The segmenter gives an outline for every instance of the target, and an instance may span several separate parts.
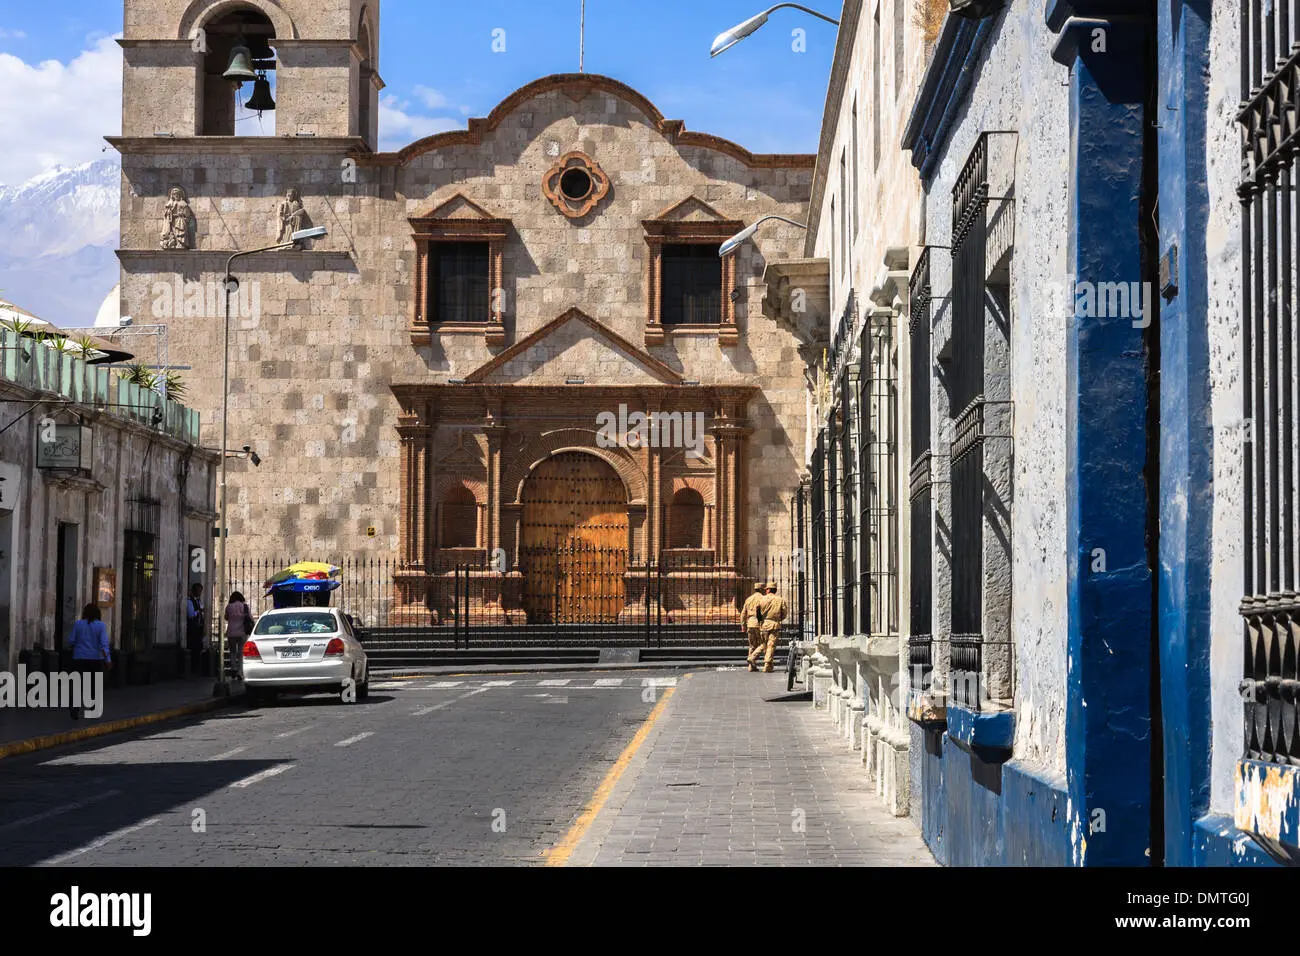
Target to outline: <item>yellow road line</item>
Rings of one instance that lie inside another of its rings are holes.
[[[637,751],[644,742],[653,726],[662,714],[675,688],[666,688],[663,695],[634,737],[610,769],[583,810],[562,841],[547,853],[547,866],[564,866],[608,799],[614,787]]]
[[[229,704],[234,698],[217,698],[163,711],[86,727],[73,731],[69,731],[16,741],[0,745],[0,758],[26,753],[94,738],[175,718],[210,711]]]

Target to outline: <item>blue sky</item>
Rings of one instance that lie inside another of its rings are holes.
[[[724,136],[755,152],[815,152],[835,38],[835,26],[791,9],[779,10],[762,30],[714,60],[708,56],[713,36],[771,4],[762,0],[586,0],[586,70],[616,77],[641,91],[670,118],[684,120],[687,128]],[[398,147],[429,132],[464,127],[467,115],[483,116],[512,90],[542,75],[578,70],[580,0],[383,0],[379,70],[387,85],[380,134],[386,148]],[[35,151],[23,161],[0,162],[0,183],[12,183],[43,165],[83,162],[100,154],[96,137],[121,130],[109,100],[116,45],[107,40],[122,29],[120,0],[0,0],[0,80],[19,114],[8,116],[0,103],[0,127],[25,129]],[[792,30],[804,30],[807,52],[794,52]],[[493,34],[505,30],[505,53],[493,53]],[[809,3],[837,18],[839,2]]]

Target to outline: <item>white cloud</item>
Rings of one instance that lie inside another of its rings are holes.
[[[0,27],[0,39],[16,39],[18,40],[25,39],[27,35],[23,30],[8,30]]]
[[[438,91],[423,85],[416,85],[413,89],[413,94],[423,102],[426,108],[433,110],[438,110],[447,106],[449,102],[444,94]]]
[[[398,100],[396,96],[390,95],[381,99],[379,113],[380,148],[384,150],[397,150],[417,140],[436,133],[465,128],[464,123],[455,117],[423,116],[410,113],[410,102],[405,100]]]
[[[0,88],[6,91],[0,99],[0,129],[6,130],[7,146],[0,151],[0,185],[17,185],[54,166],[74,166],[103,157],[104,136],[120,133],[122,62],[121,50],[113,37],[104,37],[67,64],[51,59],[34,66],[10,54],[0,53]]]

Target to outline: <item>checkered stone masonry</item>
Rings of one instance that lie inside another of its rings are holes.
[[[276,241],[276,207],[291,186],[300,189],[307,225],[326,225],[330,234],[307,249],[247,257],[235,263],[242,289],[232,300],[229,441],[235,449],[249,443],[263,459],[260,468],[230,460],[232,553],[399,555],[403,529],[400,415],[394,384],[436,384],[464,378],[501,351],[480,332],[434,331],[427,346],[413,344],[417,251],[410,219],[429,215],[459,195],[448,215],[477,215],[474,207],[511,224],[502,255],[504,345],[512,345],[574,307],[701,386],[757,385],[762,391],[749,405],[747,502],[736,502],[751,553],[789,548],[789,506],[804,440],[805,387],[795,338],[762,315],[760,278],[767,258],[798,257],[803,233],[777,224],[741,249],[735,262],[737,344],[720,343],[717,331],[668,332],[661,345],[647,341],[647,222],[658,217],[747,222],[771,212],[802,221],[810,193],[812,156],[758,156],[664,118],[643,96],[616,81],[585,74],[550,76],[524,87],[464,131],[439,134],[396,153],[372,153],[364,120],[376,90],[364,69],[378,67],[369,37],[378,37],[378,3],[358,0],[251,0],[272,22],[279,56],[275,137],[201,136],[194,32],[231,11],[225,0],[126,0],[123,136],[111,139],[122,154],[121,314],[169,327],[170,361],[188,366],[189,401],[203,412],[205,445],[220,444],[222,332],[221,281],[229,255]],[[561,214],[542,194],[542,178],[560,157],[574,150],[591,157],[610,178],[610,194],[587,215],[574,219]],[[547,381],[620,374],[621,366],[607,354],[593,365],[580,361],[584,348],[543,350],[527,359]],[[169,188],[184,188],[196,219],[195,249],[159,251],[157,239]],[[426,502],[412,502],[406,519],[427,523]],[[185,306],[161,292],[183,283]],[[219,290],[191,298],[191,287]]]

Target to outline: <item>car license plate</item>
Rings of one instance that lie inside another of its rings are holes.
[[[281,659],[294,659],[301,658],[306,654],[307,647],[298,647],[296,648],[278,648]]]

